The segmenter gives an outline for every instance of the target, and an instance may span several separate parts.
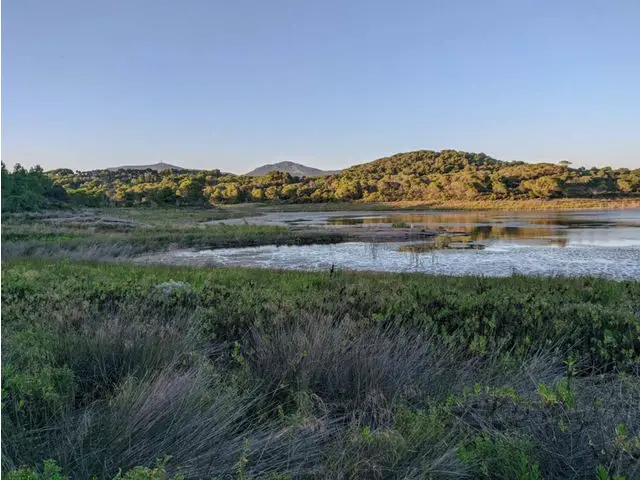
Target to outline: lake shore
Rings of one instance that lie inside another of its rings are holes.
[[[640,198],[595,199],[589,198],[565,198],[561,199],[495,200],[447,201],[409,201],[387,202],[365,202],[361,201],[353,202],[314,203],[288,204],[247,204],[256,207],[260,211],[324,211],[351,210],[355,211],[411,209],[416,210],[511,210],[515,211],[528,210],[536,211],[543,210],[611,210],[640,208]],[[238,209],[239,205],[222,207],[231,210]]]
[[[412,204],[403,204],[398,208],[390,209],[391,204],[360,204],[336,203],[332,204],[261,206],[251,204],[220,208],[187,208],[183,209],[141,208],[113,208],[46,211],[22,215],[8,215],[3,218],[2,253],[9,259],[23,256],[91,259],[130,258],[140,255],[184,248],[209,249],[273,245],[302,245],[356,241],[369,243],[419,241],[431,241],[440,236],[464,235],[474,224],[484,231],[492,224],[490,231],[476,235],[494,237],[545,236],[554,217],[570,215],[571,209],[505,210],[458,210],[428,209]],[[578,217],[562,228],[574,228],[583,223],[585,216],[634,216],[631,202],[610,203],[619,207],[596,211],[594,203],[588,204],[595,208],[576,210]],[[544,217],[523,229],[521,221],[529,222],[534,217]],[[586,223],[602,224],[594,217]],[[620,220],[610,220],[604,222],[612,225]]]

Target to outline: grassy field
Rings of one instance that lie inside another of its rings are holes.
[[[114,477],[122,468],[121,478],[146,479],[183,475],[187,478],[342,478],[605,479],[640,477],[640,283],[594,279],[434,277],[420,275],[317,273],[239,269],[202,269],[44,260],[12,260],[2,265],[2,471],[13,479]],[[45,459],[49,477],[39,475]]]

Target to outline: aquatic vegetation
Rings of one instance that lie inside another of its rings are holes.
[[[407,222],[399,221],[401,222],[393,222],[391,226],[393,227],[391,228],[400,228],[404,229],[409,228],[409,224],[405,223]]]

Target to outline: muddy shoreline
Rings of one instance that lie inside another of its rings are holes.
[[[262,215],[224,220],[217,220],[206,223],[213,225],[246,225],[269,226],[286,226],[295,231],[315,231],[333,234],[345,235],[349,240],[373,242],[391,242],[430,239],[443,234],[456,235],[456,233],[432,230],[410,225],[401,227],[395,226],[391,223],[361,224],[348,224],[340,225],[331,223],[331,219],[363,219],[380,217],[381,213],[377,211],[367,211],[353,212],[337,211],[335,212],[269,212]],[[409,211],[402,213],[409,214],[414,213]]]

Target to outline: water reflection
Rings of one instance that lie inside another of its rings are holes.
[[[549,245],[559,247],[564,247],[570,244],[607,244],[621,240],[625,244],[640,244],[640,210],[616,212],[436,212],[400,213],[359,216],[337,216],[326,220],[329,225],[358,225],[364,228],[368,225],[382,225],[405,224],[411,227],[442,232],[446,236],[455,236],[456,243],[452,248],[482,248],[468,245],[483,244],[498,241],[525,243],[531,245]],[[442,249],[440,245],[429,244],[431,249]]]
[[[397,251],[401,252],[420,253],[426,253],[438,250],[465,250],[472,249],[481,250],[485,248],[484,244],[473,243],[469,243],[473,240],[461,239],[458,237],[441,236],[436,238],[434,241],[400,246]]]
[[[473,212],[436,212],[392,213],[371,214],[364,216],[343,215],[327,218],[326,223],[334,225],[348,225],[389,224],[403,222],[410,224],[431,225],[449,225],[456,224],[460,225],[485,224],[527,224],[551,227],[586,228],[640,227],[640,218],[637,210],[628,210],[620,212],[608,211],[580,212],[543,212],[489,212],[485,211]]]

